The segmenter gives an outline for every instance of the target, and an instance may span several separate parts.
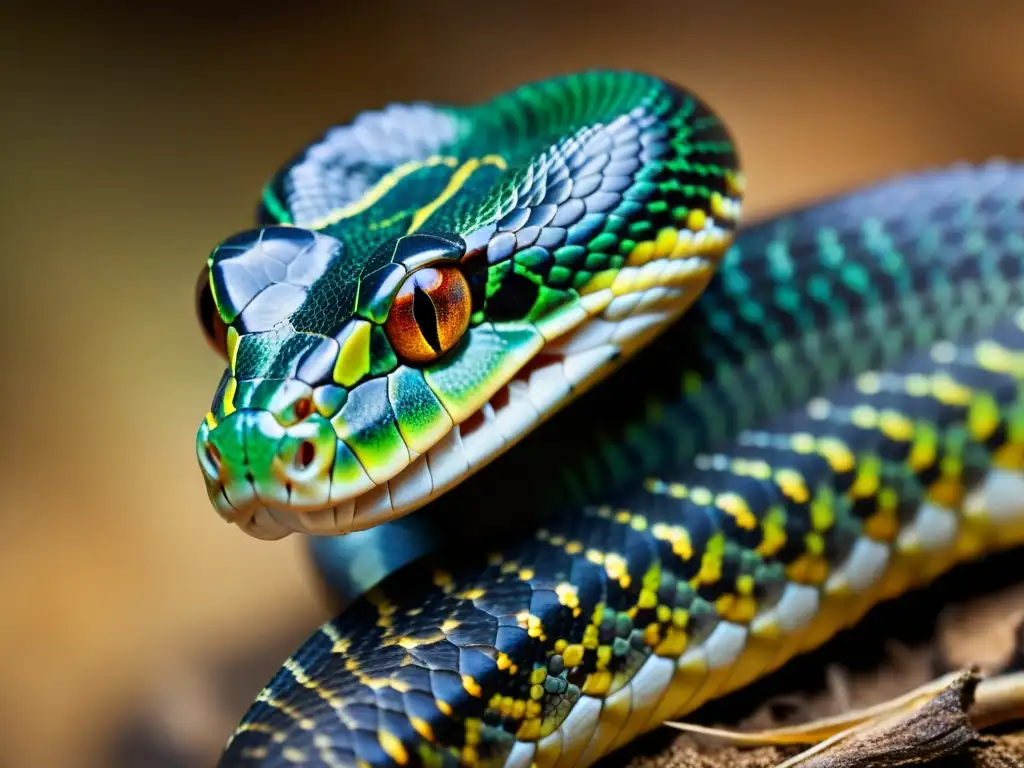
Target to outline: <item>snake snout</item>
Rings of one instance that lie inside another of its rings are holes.
[[[233,521],[246,517],[261,507],[288,512],[300,512],[320,509],[329,503],[336,439],[335,432],[330,422],[318,414],[308,414],[289,426],[283,426],[274,414],[264,409],[241,409],[231,413],[215,426],[205,422],[200,428],[197,441],[197,455],[211,499],[224,516]]]
[[[210,419],[205,420],[199,428],[196,445],[197,457],[211,501],[222,516],[231,521],[237,520],[245,508],[257,502],[247,459],[245,426],[247,412],[235,411],[216,424]]]

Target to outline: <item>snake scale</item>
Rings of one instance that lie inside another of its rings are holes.
[[[388,577],[315,632],[259,694],[226,747],[220,766],[587,766],[661,723],[758,678],[852,623],[877,602],[927,582],[955,564],[1024,542],[1024,168],[1000,162],[902,177],[745,226],[735,237],[744,186],[733,141],[721,121],[692,94],[649,75],[594,70],[527,85],[475,107],[395,105],[330,130],[285,166],[264,189],[260,225],[214,248],[200,282],[199,307],[208,336],[229,363],[196,443],[213,506],[253,536],[274,539],[295,531],[388,544],[388,532],[411,520],[430,521],[444,546]]]

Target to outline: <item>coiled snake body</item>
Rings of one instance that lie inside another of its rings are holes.
[[[199,459],[217,510],[253,534],[273,539],[293,530],[327,534],[372,527],[440,499],[408,519],[433,520],[447,547],[388,578],[314,633],[259,695],[228,744],[220,765],[587,766],[638,735],[766,673],[858,619],[868,608],[955,565],[1024,540],[1024,282],[1024,169],[1004,164],[959,168],[898,179],[747,227],[729,247],[743,187],[732,142],[717,118],[690,95],[653,77],[592,71],[526,86],[478,108],[392,107],[327,133],[274,178],[263,198],[264,227],[236,236],[215,249],[199,294],[205,327],[230,364],[198,437]],[[508,449],[508,454],[473,478],[465,478]]]

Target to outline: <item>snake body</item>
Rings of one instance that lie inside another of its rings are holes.
[[[587,766],[640,734],[753,680],[854,622],[873,604],[930,580],[957,563],[1024,542],[1024,167],[992,163],[901,178],[777,217],[744,229],[718,265],[718,273],[684,317],[636,352],[608,382],[592,388],[494,465],[488,486],[526,466],[549,472],[539,496],[559,497],[556,511],[470,546],[488,500],[459,495],[471,479],[433,503],[451,546],[398,571],[315,632],[260,693],[228,744],[220,765],[450,766]],[[286,511],[265,506],[242,522],[257,534],[285,527]],[[200,437],[200,460],[227,414],[215,412]],[[618,74],[575,76],[616,86]],[[531,513],[530,488],[511,495]],[[678,234],[691,214],[683,211],[670,229]],[[272,523],[253,530],[257,513]]]

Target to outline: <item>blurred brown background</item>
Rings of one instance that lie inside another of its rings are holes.
[[[222,524],[210,510],[193,456],[195,428],[205,412],[222,367],[201,339],[192,311],[193,284],[206,254],[219,239],[249,224],[261,184],[276,166],[328,125],[393,100],[475,101],[523,81],[593,65],[642,68],[687,83],[725,115],[741,143],[750,183],[748,211],[754,215],[903,170],[994,155],[1024,157],[1024,4],[1018,2],[760,2],[562,3],[507,0],[497,3],[377,3],[354,12],[342,3],[264,4],[227,2],[142,8],[6,5],[0,12],[3,300],[0,304],[0,385],[5,411],[0,468],[0,592],[0,765],[20,766],[147,764],[156,760],[123,743],[124,722],[149,722],[170,749],[190,744],[192,759],[209,764],[246,703],[285,654],[324,614],[299,540],[259,543]],[[216,669],[252,658],[235,673],[232,706],[218,704]]]

